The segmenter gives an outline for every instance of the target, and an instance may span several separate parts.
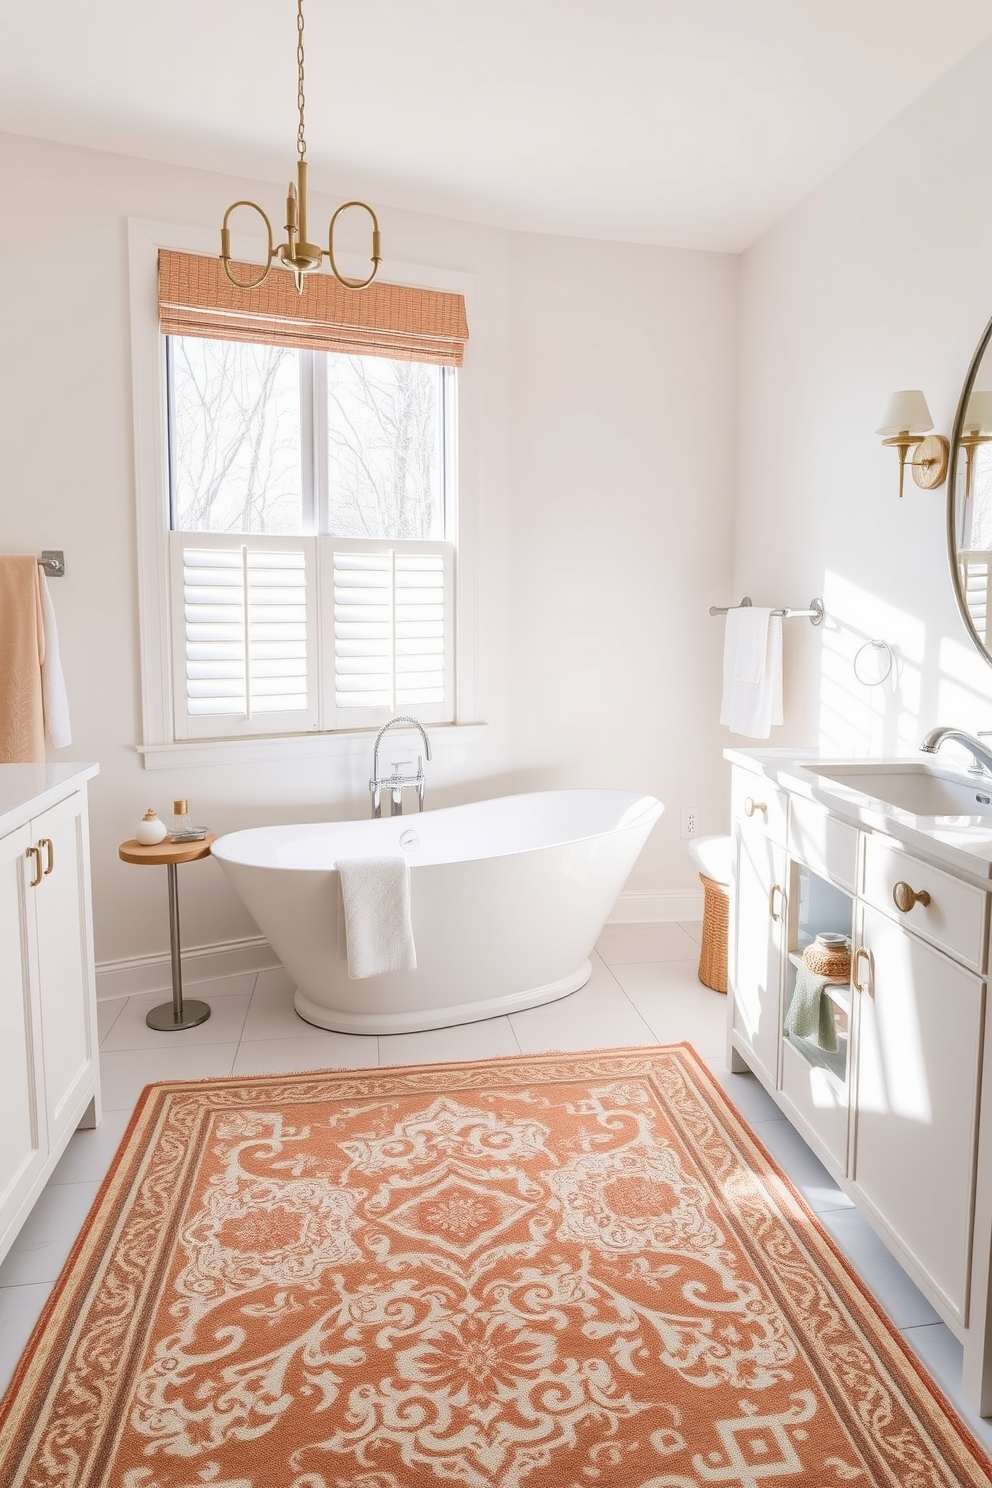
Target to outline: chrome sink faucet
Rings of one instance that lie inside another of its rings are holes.
[[[949,740],[960,743],[971,753],[973,762],[968,768],[969,773],[975,775],[992,774],[992,751],[977,738],[959,729],[948,727],[938,727],[929,732],[919,746],[922,751],[935,754],[942,743]]]
[[[395,763],[390,776],[383,778],[379,776],[378,753],[381,739],[388,730],[397,726],[407,726],[419,729],[422,738],[427,761],[432,757],[429,738],[422,724],[417,719],[410,716],[398,716],[389,720],[377,733],[373,751],[373,773],[368,785],[373,797],[373,816],[377,818],[382,814],[382,791],[384,787],[390,792],[390,815],[402,814],[402,791],[405,786],[414,786],[417,790],[419,810],[423,811],[425,790],[425,779],[422,756],[418,754],[416,774],[403,774],[403,770],[412,768],[412,762]]]

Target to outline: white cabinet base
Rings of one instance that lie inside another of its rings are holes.
[[[96,1126],[100,1118],[99,1066],[91,918],[86,783],[97,767],[0,765],[0,1162],[0,1260],[7,1253],[78,1125]]]
[[[803,789],[802,771],[784,755],[732,753],[735,817],[728,970],[729,1064],[750,1069],[964,1347],[964,1395],[981,1414],[992,1415],[992,1011],[987,1006],[991,880],[963,856],[956,868],[939,842],[930,857],[919,829],[904,840],[861,814]],[[786,1029],[789,1000],[803,947],[825,930],[851,935],[852,982],[831,994],[843,1014],[842,1039],[798,1039]]]

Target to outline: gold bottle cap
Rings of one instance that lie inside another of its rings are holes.
[[[149,808],[144,815],[143,820],[147,821],[156,820],[156,813],[154,809]]]
[[[188,802],[185,798],[183,799],[175,800],[173,804],[174,813],[177,815],[185,815],[188,811]]]

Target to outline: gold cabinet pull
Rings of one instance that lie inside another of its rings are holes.
[[[44,849],[46,857],[46,866],[44,869],[44,876],[48,876],[53,871],[54,865],[54,849],[52,839],[44,838],[39,841],[38,846],[39,850]]]
[[[744,802],[744,809],[745,813],[749,818],[759,812],[763,814],[767,814],[767,804],[762,802],[757,802],[749,795]]]
[[[854,954],[852,984],[857,993],[872,992],[873,972],[871,954],[864,946],[857,948]],[[861,956],[865,958],[868,970],[868,981],[865,987],[859,979],[859,964]]]
[[[42,881],[43,874],[42,867],[42,854],[39,846],[33,845],[26,849],[25,856],[29,858],[33,855],[35,860],[34,875],[30,882],[30,887],[37,887]]]
[[[777,922],[781,917],[775,910],[775,897],[776,893],[780,894],[782,899],[782,908],[785,909],[787,901],[785,891],[778,883],[772,885],[769,894],[769,911],[770,917]]]
[[[910,884],[904,881],[898,881],[894,886],[892,896],[895,906],[902,913],[908,913],[918,903],[924,907],[928,907],[931,903],[931,897],[928,891],[924,890],[915,891]]]

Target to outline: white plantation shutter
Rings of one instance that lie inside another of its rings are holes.
[[[453,720],[453,547],[449,543],[348,541],[321,538],[322,552],[325,649],[325,727],[344,728],[381,723],[397,712],[410,712],[427,724]]]
[[[296,732],[317,727],[316,678],[316,591],[314,538],[233,538],[202,534],[171,533],[175,725],[177,738]]]
[[[969,550],[959,552],[958,558],[966,607],[979,638],[985,642],[989,637],[990,591],[992,587],[992,552],[984,550]]]

